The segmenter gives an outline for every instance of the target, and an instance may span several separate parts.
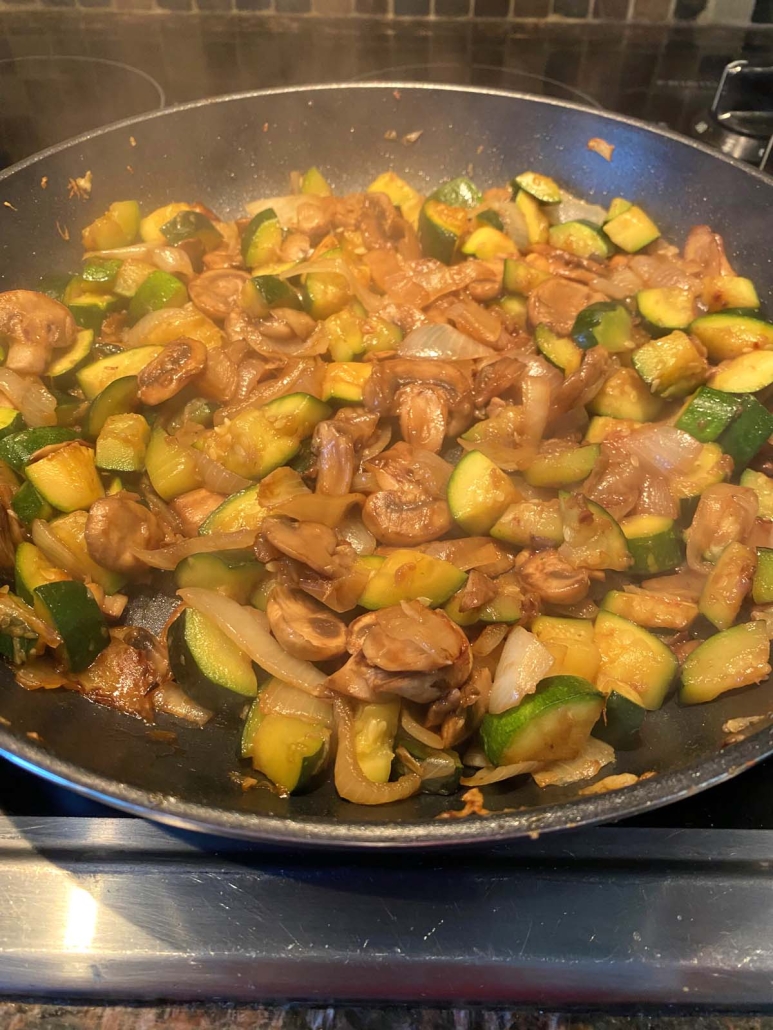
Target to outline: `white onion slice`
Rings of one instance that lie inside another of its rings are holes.
[[[24,377],[8,368],[0,368],[0,389],[16,409],[20,411],[26,423],[32,427],[56,425],[56,399],[43,385],[37,377]]]
[[[334,729],[334,719],[332,703],[312,695],[307,692],[277,678],[272,678],[260,693],[260,710],[266,714],[274,712],[312,723],[324,725],[328,729]]]
[[[238,550],[252,547],[255,540],[256,532],[253,528],[230,532],[215,533],[186,539],[166,547],[151,550],[147,549],[134,548],[132,552],[149,567],[166,570],[173,570],[181,560],[193,554],[227,550]]]
[[[401,726],[408,734],[427,746],[434,749],[442,750],[444,746],[439,735],[421,725],[414,717],[409,710],[407,705],[403,704],[401,709],[400,718]]]
[[[404,357],[446,360],[466,360],[482,358],[493,358],[497,356],[492,349],[447,324],[428,324],[420,327],[409,333],[398,346],[398,353]]]
[[[591,736],[582,750],[575,758],[547,763],[531,774],[539,787],[551,785],[563,786],[593,777],[607,765],[615,760],[615,750],[608,744]]]
[[[538,682],[548,673],[554,662],[553,656],[535,636],[521,626],[516,626],[510,632],[505,643],[496,671],[488,705],[489,712],[497,714],[516,706],[529,694],[534,693]]]
[[[665,425],[644,426],[621,439],[620,446],[639,459],[649,467],[669,478],[676,474],[686,472],[693,468],[702,451],[702,445],[688,433],[673,426]]]
[[[228,469],[196,448],[190,448],[190,452],[193,456],[204,487],[213,492],[228,495],[242,490],[253,485],[253,481],[237,474]]]
[[[557,204],[547,205],[543,208],[551,224],[561,224],[569,221],[586,220],[600,226],[607,219],[607,212],[605,208],[576,197],[566,191],[561,190],[561,201]]]
[[[541,763],[533,762],[522,762],[501,766],[491,766],[483,768],[471,776],[461,778],[460,783],[464,786],[472,787],[488,785],[521,775],[534,772],[539,769]]]

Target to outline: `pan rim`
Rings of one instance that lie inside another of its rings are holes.
[[[144,790],[89,771],[48,753],[45,748],[20,738],[0,726],[0,755],[43,778],[125,812],[182,829],[248,839],[267,844],[335,848],[348,847],[393,849],[490,844],[628,817],[709,788],[736,775],[773,753],[773,724],[728,747],[709,759],[702,759],[618,791],[520,810],[495,812],[484,818],[409,821],[396,823],[339,822],[332,818],[272,816],[222,809]],[[773,180],[762,172],[677,133],[628,116],[597,110],[582,104],[513,91],[466,86],[395,81],[372,83],[333,83],[280,87],[231,93],[180,104],[134,116],[89,131],[40,151],[0,172],[1,182],[55,155],[102,136],[169,115],[215,104],[235,103],[261,97],[346,90],[443,92],[473,94],[572,110],[673,141],[740,170],[765,186],[773,188]]]
[[[0,172],[0,182],[48,157],[92,139],[109,133],[180,112],[215,104],[236,102],[254,98],[288,94],[340,90],[410,90],[474,94],[512,99],[534,104],[573,110],[639,129],[658,137],[664,137],[702,153],[742,171],[766,186],[773,187],[773,179],[764,172],[679,133],[630,116],[593,108],[576,102],[544,97],[523,92],[462,85],[406,82],[395,80],[382,82],[338,82],[278,87],[228,93],[173,105],[110,123],[62,141],[19,161]]]

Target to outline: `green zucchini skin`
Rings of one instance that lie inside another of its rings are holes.
[[[728,428],[740,410],[739,399],[733,395],[719,391],[707,386],[701,386],[691,399],[674,425],[687,432],[697,440],[703,443],[713,442]]]
[[[74,673],[86,669],[109,643],[110,639],[108,629],[103,616],[93,596],[83,583],[70,580],[42,584],[34,590],[35,599],[43,606],[60,636],[65,657],[69,667]]]
[[[643,706],[621,692],[613,690],[607,697],[603,712],[592,732],[593,736],[609,744],[617,750],[634,750],[640,745],[640,732],[647,711]]]
[[[74,430],[65,427],[54,426],[27,429],[4,437],[0,440],[0,458],[17,471],[22,471],[33,454],[44,447],[77,439],[77,435]]]
[[[257,696],[257,679],[252,662],[233,645],[217,627],[195,610],[187,609],[172,624],[168,633],[168,648],[172,672],[179,683],[194,699],[211,710],[237,716],[249,700]]]
[[[405,733],[399,732],[395,740],[395,748],[404,748],[420,765],[421,786],[418,792],[445,796],[454,794],[458,790],[463,769],[462,763],[456,751],[449,749],[433,749]],[[397,754],[392,762],[392,774],[395,779],[409,771]]]

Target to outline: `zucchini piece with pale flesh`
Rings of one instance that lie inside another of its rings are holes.
[[[289,793],[298,793],[309,788],[324,768],[329,757],[330,730],[323,726],[294,717],[272,712],[263,716],[253,735],[250,755],[254,768],[261,772],[279,788]]]
[[[148,364],[160,354],[162,347],[157,345],[147,345],[109,355],[80,369],[75,375],[87,400],[92,401],[109,385],[115,381],[124,377],[135,376]]]
[[[79,441],[73,441],[27,466],[25,471],[28,479],[44,499],[55,508],[64,512],[71,512],[80,509],[88,509],[95,501],[104,496],[104,489],[95,466],[93,450]]]
[[[217,532],[231,532],[243,529],[252,529],[257,530],[267,514],[266,509],[260,504],[259,495],[260,488],[258,483],[226,498],[204,521],[199,528],[199,535],[206,535]]]
[[[465,584],[467,575],[447,561],[409,549],[397,549],[388,556],[370,578],[359,600],[359,606],[372,610],[388,607],[404,601],[425,599],[431,607],[442,605]]]
[[[213,621],[194,609],[188,608],[172,623],[168,633],[168,644],[171,669],[177,681],[197,702],[214,711],[227,710],[234,712],[241,710],[246,699],[257,696],[257,677],[251,660]]]
[[[110,596],[120,590],[126,583],[125,576],[101,566],[93,560],[88,549],[85,536],[88,514],[83,509],[56,517],[50,523],[49,528],[54,537],[64,545],[75,557],[84,576],[101,587]]]
[[[154,311],[170,308],[178,308],[187,303],[188,299],[187,289],[180,279],[170,273],[160,270],[156,270],[145,278],[137,289],[129,304],[128,312],[130,321],[135,322]]]
[[[632,338],[632,320],[624,305],[614,301],[598,301],[581,310],[575,319],[571,332],[572,337],[579,347],[586,350],[598,345],[611,353],[618,353],[632,350],[634,346]]]
[[[619,524],[626,539],[629,552],[634,559],[628,571],[634,574],[654,576],[676,569],[683,561],[683,550],[680,539],[672,519],[662,516],[649,514],[628,517]]]
[[[752,596],[755,604],[764,605],[773,604],[773,548],[767,548],[759,547],[756,553],[757,562],[752,585]]]
[[[34,591],[43,584],[71,579],[68,573],[52,564],[37,546],[23,540],[16,548],[14,572],[16,593],[29,605],[34,604]]]
[[[271,208],[266,208],[255,215],[245,228],[241,240],[241,252],[246,266],[250,269],[260,268],[276,261],[282,244],[282,231],[280,223],[275,211]]]
[[[384,783],[389,780],[394,756],[394,742],[400,715],[400,700],[391,700],[379,703],[357,703],[355,711],[353,726],[354,748],[357,761],[364,775],[371,781],[377,783]]]
[[[448,482],[447,498],[452,517],[462,530],[472,536],[486,534],[510,505],[520,500],[520,495],[509,476],[501,470],[488,458],[479,451],[470,451],[461,460],[455,468]]]
[[[499,714],[486,714],[481,725],[481,736],[486,755],[491,763],[498,766],[526,762],[545,762],[571,759],[579,754],[603,708],[604,697],[589,681],[577,676],[553,676],[539,681],[535,693],[526,696],[517,707],[509,709]]]
[[[723,693],[761,682],[770,675],[770,644],[765,623],[761,621],[754,621],[729,628],[710,637],[699,645],[687,658],[682,667],[679,699],[684,704],[696,704],[711,701]]]
[[[622,684],[617,684],[615,688],[607,695],[603,712],[592,732],[593,736],[609,744],[617,750],[634,750],[640,745],[640,732],[647,710],[641,703],[636,692]]]
[[[636,298],[638,310],[652,335],[660,336],[677,329],[688,329],[695,317],[695,303],[691,292],[681,287],[660,287],[644,289],[638,292]]]
[[[50,426],[27,429],[4,437],[0,441],[0,459],[17,472],[21,472],[35,453],[43,448],[77,439],[75,431],[66,427]]]
[[[663,408],[663,401],[652,393],[648,386],[634,368],[621,367],[612,372],[595,395],[586,406],[591,414],[629,420],[640,423],[654,421],[660,416]]]
[[[685,332],[677,330],[642,345],[632,354],[634,368],[654,393],[666,399],[680,398],[691,392],[704,382],[708,373],[708,364]]]
[[[563,530],[558,501],[523,500],[509,506],[490,530],[490,535],[495,539],[524,548],[549,545],[558,546],[563,542]]]
[[[699,614],[697,605],[692,601],[671,595],[650,593],[639,590],[633,592],[612,590],[608,592],[603,599],[601,607],[638,625],[648,629],[681,631],[689,628]]]
[[[517,193],[518,189],[524,190],[542,204],[552,205],[560,203],[562,198],[561,191],[557,183],[551,178],[543,174],[532,171],[527,171],[514,177],[510,184],[512,193]]]
[[[31,482],[25,481],[15,493],[11,501],[11,507],[17,516],[25,525],[29,525],[36,519],[48,520],[54,515],[54,509],[38,492]]]
[[[247,604],[255,588],[264,576],[264,568],[260,563],[233,552],[211,552],[190,555],[179,563],[175,570],[175,580],[178,588],[197,587],[213,590],[242,604]]]
[[[660,708],[677,673],[678,662],[673,652],[660,640],[646,629],[609,611],[601,610],[595,621],[594,637],[599,650],[601,659],[597,682],[601,691],[608,694],[619,682],[633,690],[645,709],[654,710]]]
[[[752,351],[722,363],[716,370],[711,379],[711,385],[716,390],[734,393],[756,393],[773,384],[773,351]]]
[[[548,234],[548,242],[552,246],[581,258],[604,260],[611,256],[613,249],[600,227],[587,220],[574,220],[550,226]]]
[[[619,525],[609,513],[601,506],[578,493],[560,492],[559,498],[564,540],[561,551],[573,564],[590,569],[624,571],[628,569],[632,562],[626,539]]]
[[[652,242],[660,236],[660,232],[657,226],[641,208],[636,205],[632,205],[604,223],[604,231],[611,241],[622,250],[631,253],[637,252]]]
[[[531,632],[554,657],[554,664],[550,673],[580,676],[592,682],[596,679],[600,663],[600,654],[594,638],[594,627],[591,620],[541,615],[534,619],[531,626]]]
[[[589,476],[600,453],[600,448],[592,443],[571,449],[547,450],[535,456],[523,473],[524,478],[530,486],[545,488],[558,488],[580,482]]]
[[[752,316],[735,314],[731,312],[720,312],[701,316],[690,324],[690,331],[703,345],[712,361],[719,362],[737,357],[746,353],[763,350],[773,350],[773,324]]]
[[[548,243],[550,228],[550,223],[540,203],[527,192],[522,189],[515,195],[515,203],[523,216],[526,226],[528,240],[531,245],[537,244]]]
[[[763,472],[745,469],[740,478],[740,485],[754,490],[758,499],[758,518],[765,520],[773,520],[773,480]]]
[[[582,351],[570,337],[563,337],[558,335],[545,324],[538,324],[534,332],[534,339],[540,353],[553,365],[561,370],[566,377],[579,370],[582,360]]]
[[[145,456],[151,433],[150,427],[142,415],[129,413],[109,416],[100,431],[96,443],[95,458],[96,466],[107,471],[126,472],[139,472],[144,468]]]
[[[684,430],[700,442],[705,443],[714,441],[728,428],[740,410],[740,402],[738,398],[707,386],[701,386],[686,404],[675,424],[676,428]]]
[[[138,382],[136,376],[125,376],[110,383],[92,401],[83,420],[83,434],[86,439],[96,441],[108,418],[118,415],[123,415],[134,411],[138,405]]]
[[[748,464],[773,434],[773,414],[754,397],[747,394],[740,399],[739,411],[736,417],[720,436],[717,441],[724,452],[732,458],[736,473]]]
[[[193,453],[190,448],[182,446],[175,437],[166,434],[162,428],[156,426],[151,433],[145,453],[144,463],[146,471],[154,490],[165,501],[169,501],[182,494],[198,488],[203,484]]]
[[[467,228],[469,216],[463,207],[448,204],[435,199],[428,199],[424,204],[419,215],[418,232],[422,250],[426,256],[434,258],[446,264],[451,264],[456,256],[461,239]]]

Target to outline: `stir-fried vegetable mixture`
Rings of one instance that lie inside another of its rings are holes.
[[[426,198],[390,171],[361,193],[335,197],[319,169],[291,177],[291,193],[248,205],[249,217],[226,222],[200,203],[175,202],[143,215],[136,201],[119,201],[84,229],[80,270],[0,295],[0,560],[12,587],[0,591],[0,648],[24,689],[64,688],[151,722],[158,711],[203,726],[216,712],[234,727],[234,763],[283,792],[308,791],[329,776],[345,800],[375,804],[530,774],[541,787],[613,772],[614,749],[637,747],[645,714],[661,707],[678,681],[678,704],[696,704],[767,678],[773,621],[773,417],[766,403],[773,384],[773,325],[763,317],[754,284],[733,271],[719,235],[697,225],[677,249],[636,202],[616,197],[607,209],[573,198],[551,179],[531,170],[483,193],[466,177],[443,183]],[[127,601],[139,586],[169,591],[180,601],[161,637],[121,621]]]

